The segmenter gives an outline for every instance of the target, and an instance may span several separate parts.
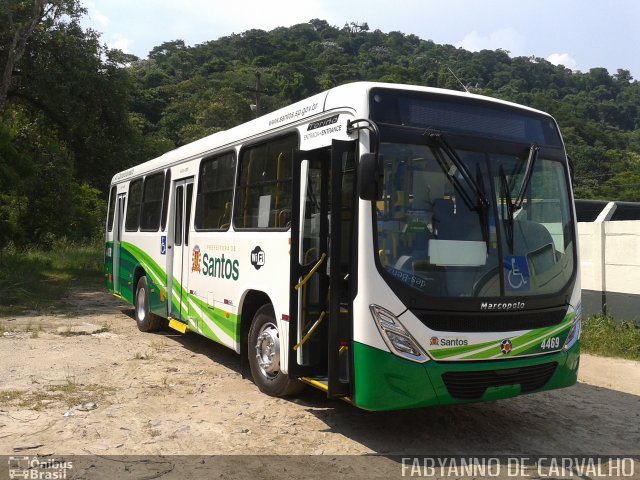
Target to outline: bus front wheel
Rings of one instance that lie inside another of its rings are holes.
[[[139,329],[144,332],[151,332],[159,330],[161,327],[161,318],[150,312],[149,304],[148,285],[146,276],[142,276],[138,281],[136,288],[135,301],[134,308],[136,322]]]
[[[280,397],[300,392],[305,385],[301,382],[291,379],[280,370],[280,341],[279,332],[272,305],[263,305],[256,313],[252,321],[248,337],[248,353],[251,372],[255,383],[262,392],[275,397]]]

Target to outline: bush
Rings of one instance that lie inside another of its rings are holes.
[[[103,241],[87,244],[77,244],[64,240],[52,240],[47,249],[33,247],[19,250],[14,247],[9,247],[0,252],[0,315],[14,313],[26,310],[40,310],[63,306],[68,289],[78,285],[92,285],[98,289],[102,278],[104,247]]]
[[[581,343],[582,347],[585,352],[600,355],[618,357],[636,360],[640,360],[640,328],[635,323],[627,321],[616,321],[609,315],[600,314],[592,317],[584,321],[581,339]]]

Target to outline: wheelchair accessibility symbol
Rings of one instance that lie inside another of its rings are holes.
[[[506,291],[528,291],[530,288],[530,277],[528,264],[525,256],[506,256],[504,259],[504,263],[506,286]]]

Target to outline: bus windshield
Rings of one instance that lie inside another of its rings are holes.
[[[377,252],[383,271],[402,283],[427,295],[450,297],[484,297],[537,295],[559,293],[571,278],[574,268],[574,238],[566,173],[562,162],[545,156],[544,151],[535,151],[535,161],[531,161],[534,147],[523,145],[518,155],[478,148],[471,149],[455,148],[454,153],[478,190],[473,196],[466,191],[469,181],[463,181],[460,170],[443,166],[441,146],[422,141],[423,135],[417,135],[415,140],[382,143],[380,151],[384,159],[384,186],[382,199],[376,203],[377,227]]]

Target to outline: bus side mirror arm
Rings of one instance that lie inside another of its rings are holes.
[[[380,134],[379,129],[376,123],[368,119],[347,120],[347,134],[350,135],[356,131],[365,129],[369,131],[372,136],[372,143],[371,147],[374,153],[365,153],[361,155],[358,167],[358,191],[360,199],[371,201],[382,199],[384,171],[384,165],[382,155],[380,155]]]
[[[359,197],[364,200],[373,201],[382,199],[382,191],[384,174],[383,165],[383,156],[376,153],[365,153],[361,155],[358,167],[358,177]]]

